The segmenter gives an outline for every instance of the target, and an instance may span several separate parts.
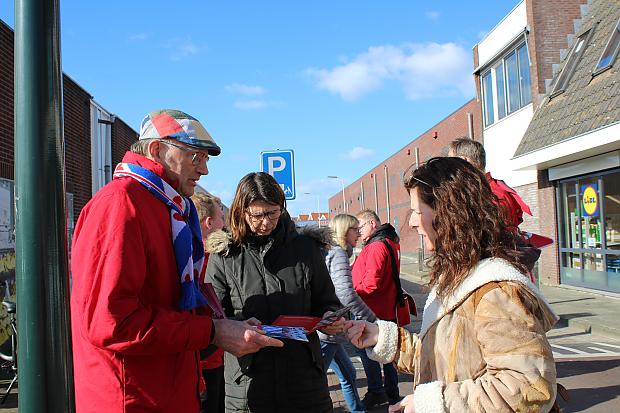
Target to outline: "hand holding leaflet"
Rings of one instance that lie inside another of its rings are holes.
[[[272,326],[286,327],[303,328],[306,334],[309,334],[324,327],[328,326],[334,323],[344,316],[350,310],[350,306],[346,306],[333,312],[322,318],[307,316],[279,316],[272,324]]]

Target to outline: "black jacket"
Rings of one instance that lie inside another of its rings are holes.
[[[281,216],[274,232],[269,237],[248,237],[247,241],[239,246],[233,244],[228,234],[221,232],[209,237],[207,249],[211,253],[206,273],[206,282],[212,283],[228,317],[243,320],[254,316],[264,324],[270,324],[280,315],[321,316],[327,311],[337,309],[340,305],[324,261],[325,252],[321,248],[330,242],[328,232],[318,232],[311,236],[299,233],[286,211]],[[254,412],[332,412],[332,407],[317,333],[309,335],[309,343],[285,339],[285,348],[264,348],[257,353],[238,358],[225,352],[225,384],[227,412],[249,411]]]

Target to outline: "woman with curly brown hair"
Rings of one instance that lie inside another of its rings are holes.
[[[379,321],[375,324],[362,321],[347,322],[348,336],[357,347],[364,348],[370,357],[382,363],[394,362],[399,369],[414,374],[414,391],[398,404],[390,407],[390,412],[404,409],[407,413],[488,411],[499,412],[548,412],[554,403],[556,388],[556,371],[551,349],[545,335],[558,319],[541,294],[528,278],[516,242],[515,233],[506,226],[483,173],[461,158],[445,157],[432,159],[412,173],[405,183],[411,199],[411,216],[409,225],[425,236],[426,248],[435,252],[430,262],[430,293],[425,306],[421,330],[418,334],[411,333],[390,322]]]

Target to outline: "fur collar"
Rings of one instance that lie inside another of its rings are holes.
[[[442,300],[438,299],[436,293],[436,288],[431,289],[425,305],[421,329],[419,336],[422,338],[435,323],[439,321],[442,317],[451,312],[468,298],[471,293],[489,282],[508,281],[519,282],[525,286],[539,299],[542,308],[545,308],[550,314],[552,319],[557,321],[557,317],[539,290],[530,280],[530,279],[505,260],[498,258],[488,258],[480,261],[451,295]]]
[[[212,233],[207,237],[205,245],[206,252],[213,254],[218,254],[227,255],[230,247],[232,243],[232,239],[231,235],[227,231],[219,230]]]

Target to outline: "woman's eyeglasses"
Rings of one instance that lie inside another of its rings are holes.
[[[256,223],[262,222],[264,219],[268,219],[271,221],[278,219],[281,214],[281,209],[276,209],[278,210],[266,211],[268,212],[254,214],[248,211],[246,211],[247,214],[251,222]]]
[[[176,144],[169,140],[159,140],[164,144],[175,147],[185,152],[192,154],[192,160],[191,158],[192,165],[196,166],[207,163],[209,158],[208,153],[202,151],[198,151],[187,147]]]

